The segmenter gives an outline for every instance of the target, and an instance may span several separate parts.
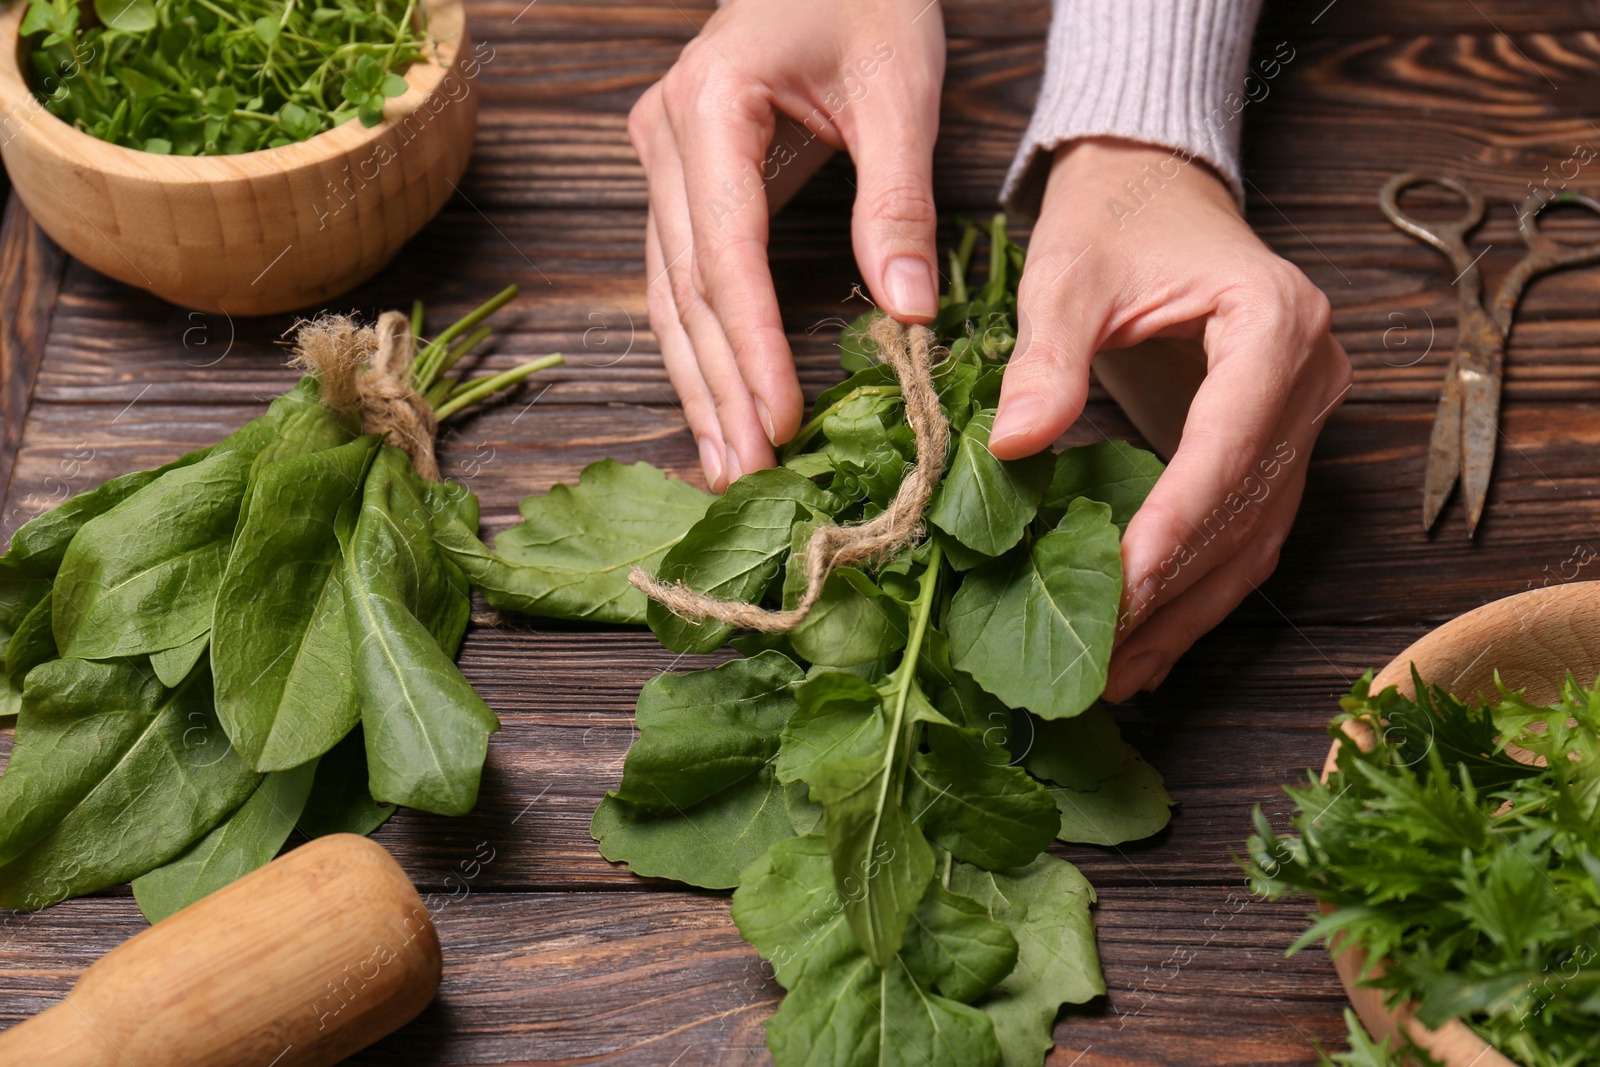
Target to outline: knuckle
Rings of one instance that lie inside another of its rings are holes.
[[[627,122],[627,134],[633,147],[642,160],[646,158],[654,133],[657,115],[661,106],[661,83],[658,83],[645,92],[629,111]]]
[[[925,178],[907,174],[891,175],[864,195],[865,206],[873,219],[904,226],[932,227],[938,218],[931,187]]]
[[[698,68],[699,64],[691,57],[690,52],[697,42],[691,42],[678,61],[659,82],[661,105],[670,117],[684,115],[692,109],[700,95],[702,75]]]
[[[1280,530],[1255,539],[1255,546],[1247,567],[1247,577],[1253,585],[1259,585],[1268,580],[1275,571],[1280,561],[1284,537]]]

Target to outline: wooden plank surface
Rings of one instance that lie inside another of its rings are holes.
[[[1388,227],[1374,207],[1377,185],[1401,167],[1442,168],[1511,199],[1600,137],[1590,118],[1600,91],[1600,7],[1594,0],[1531,5],[1518,0],[1268,3],[1256,51],[1294,50],[1266,94],[1242,112],[1249,218],[1264,238],[1330,293],[1337,332],[1356,362],[1355,386],[1311,458],[1308,494],[1277,575],[1174,670],[1163,689],[1117,710],[1128,736],[1164,774],[1180,805],[1171,829],[1149,842],[1112,850],[1060,847],[1094,882],[1110,996],[1062,1018],[1052,1065],[1315,1064],[1311,1042],[1338,1043],[1342,997],[1325,953],[1281,954],[1304,925],[1305,903],[1252,900],[1235,865],[1255,806],[1282,822],[1281,785],[1321,762],[1337,697],[1363,669],[1380,666],[1431,625],[1501,595],[1578,576],[1570,561],[1600,547],[1600,274],[1579,271],[1538,281],[1524,300],[1508,362],[1500,460],[1485,522],[1470,542],[1457,505],[1431,538],[1420,531],[1420,489],[1433,396],[1455,336],[1455,298],[1443,259]],[[761,1028],[778,995],[728,921],[726,898],[639,879],[599,858],[586,827],[631,742],[633,698],[651,674],[716,662],[664,652],[646,633],[511,621],[470,633],[461,666],[501,717],[478,811],[456,820],[402,812],[377,835],[432,898],[448,958],[442,998],[402,1034],[351,1061],[363,1064],[611,1063],[646,1066],[766,1063]],[[700,477],[643,308],[643,178],[625,137],[625,111],[710,16],[712,2],[472,0],[475,33],[496,49],[478,81],[484,95],[476,155],[458,196],[382,275],[336,305],[369,313],[423,296],[440,324],[512,280],[525,287],[485,368],[558,349],[570,359],[505,404],[447,429],[441,465],[480,494],[489,530],[514,521],[516,503],[606,454]],[[14,462],[1,536],[66,495],[221,437],[292,382],[279,341],[291,316],[239,321],[178,310],[53,256],[11,212],[0,248],[0,318],[13,341],[0,346],[5,422],[0,473]],[[936,173],[944,214],[988,212],[1037,90],[1049,6],[1039,0],[963,0],[943,5],[952,40]],[[838,378],[832,345],[839,317],[859,313],[849,241],[850,167],[835,160],[774,223],[772,252],[785,320],[809,396]],[[124,890],[27,916],[0,916],[0,1024],[54,1001],[90,961],[143,926]],[[1479,239],[1492,283],[1520,254],[1509,205],[1497,201]],[[1123,417],[1097,392],[1069,442],[1134,436]],[[1595,229],[1557,218],[1551,230],[1571,240]],[[1600,191],[1592,162],[1571,185]]]

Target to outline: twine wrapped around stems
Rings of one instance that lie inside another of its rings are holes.
[[[360,326],[348,315],[324,315],[297,325],[292,365],[312,372],[320,379],[322,403],[342,415],[359,411],[361,430],[366,433],[386,433],[391,442],[406,452],[418,474],[429,481],[441,480],[435,452],[437,421],[432,406],[415,389],[411,374],[414,340],[407,315],[395,310],[380,314],[375,328]]]
[[[923,516],[942,473],[949,442],[949,424],[940,406],[931,378],[935,351],[932,333],[924,326],[907,327],[881,314],[870,322],[870,330],[882,361],[891,367],[901,384],[907,420],[915,435],[916,459],[887,508],[868,522],[848,526],[828,525],[817,528],[808,544],[804,560],[806,585],[794,608],[774,611],[752,604],[718,598],[691,589],[681,581],[669,584],[659,581],[635,566],[630,574],[631,584],[681,617],[693,620],[708,619],[742,628],[771,633],[791,631],[803,623],[819,599],[829,574],[837,567],[886,558],[923,535]]]

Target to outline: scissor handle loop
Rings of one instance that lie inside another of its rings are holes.
[[[1429,244],[1451,258],[1458,271],[1464,271],[1469,262],[1466,240],[1469,233],[1482,221],[1485,211],[1485,202],[1482,196],[1462,182],[1450,176],[1407,171],[1392,176],[1380,190],[1379,199],[1381,210],[1397,228]],[[1462,217],[1452,222],[1426,224],[1414,218],[1398,204],[1399,195],[1407,189],[1419,185],[1434,185],[1451,191],[1463,200],[1465,207]]]
[[[1547,207],[1562,204],[1575,204],[1600,217],[1600,201],[1585,194],[1565,191],[1551,195],[1535,191],[1529,195],[1517,209],[1519,230],[1532,258],[1536,274],[1551,269],[1600,261],[1600,241],[1581,245],[1564,243],[1542,232],[1537,221],[1540,214]]]

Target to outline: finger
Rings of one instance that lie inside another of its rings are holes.
[[[767,256],[769,217],[765,185],[766,152],[775,128],[776,115],[769,100],[743,77],[724,78],[719,75],[708,78],[686,114],[671,110],[683,171],[683,182],[694,244],[694,277],[700,294],[716,315],[766,437],[767,449],[792,437],[801,423],[803,400],[777,301]],[[762,449],[740,453],[749,470],[762,463]]]
[[[1180,595],[1163,605],[1148,621],[1118,647],[1112,656],[1104,696],[1112,702],[1126,700],[1141,689],[1153,688],[1161,682],[1179,657],[1201,636],[1216,626],[1274,571],[1282,544],[1292,524],[1305,480],[1302,467],[1294,484],[1285,485],[1248,549],[1222,562]]]
[[[652,329],[656,336],[670,381],[680,400],[683,413],[696,442],[707,484],[717,489],[723,485],[724,455],[725,448],[710,391],[701,374],[688,338],[678,318],[659,237],[652,213],[647,219],[646,249],[647,304]]]
[[[938,87],[895,83],[873,88],[859,103],[842,130],[857,170],[857,190],[852,220],[852,235],[857,261],[871,293],[881,309],[902,322],[928,323],[938,314],[939,276],[935,239],[937,219],[932,182],[932,160],[938,125]]]
[[[669,126],[663,124],[655,134],[649,199],[677,315],[687,337],[701,377],[711,396],[723,448],[721,479],[712,486],[719,491],[747,471],[771,466],[776,459],[719,318],[704,298],[695,277],[693,234],[683,181],[682,163]]]
[[[1046,250],[1037,257],[1030,257],[1018,287],[1018,340],[1002,381],[1001,396],[989,448],[1000,459],[1014,459],[1033,454],[1051,445],[1081,414],[1088,392],[1089,366],[1111,308],[1102,295],[1105,269],[1087,250]]]
[[[1252,536],[1265,509],[1248,505],[1288,471],[1303,470],[1320,425],[1313,422],[1316,412],[1326,404],[1337,377],[1337,362],[1348,363],[1322,323],[1303,331],[1295,315],[1241,314],[1226,304],[1207,326],[1208,373],[1193,401],[1176,454],[1128,528],[1125,542],[1126,605],[1133,629],[1156,607],[1177,597],[1219,563],[1239,552]]]
[[[781,116],[772,144],[768,148],[763,176],[770,215],[776,215],[811,177],[834,155],[835,147],[822,137],[814,135],[807,127],[786,116]]]

